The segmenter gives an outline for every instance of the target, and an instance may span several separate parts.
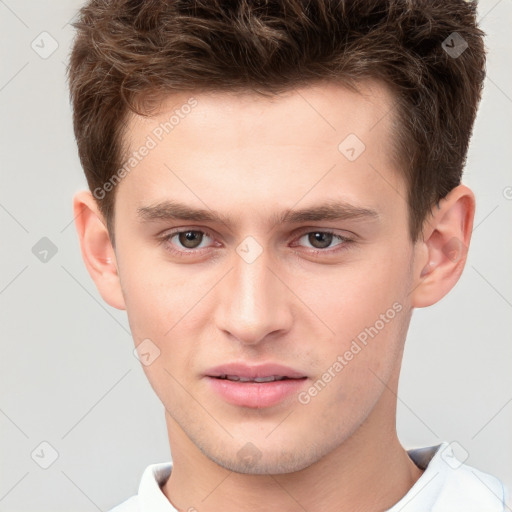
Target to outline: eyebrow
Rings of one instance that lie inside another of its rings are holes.
[[[376,210],[331,200],[319,205],[298,210],[288,209],[282,212],[273,214],[269,219],[270,229],[280,224],[292,224],[308,222],[354,220],[377,220],[381,217]],[[193,208],[183,203],[171,200],[167,200],[156,204],[137,208],[137,215],[142,222],[169,220],[179,220],[216,223],[221,223],[231,227],[232,222],[229,217],[213,210]]]

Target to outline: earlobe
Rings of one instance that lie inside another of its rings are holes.
[[[74,196],[73,205],[75,220],[75,224],[80,243],[82,256],[87,269],[103,299],[110,305],[118,309],[126,309],[118,273],[116,256],[102,215],[92,194],[88,191],[81,191]]]
[[[416,277],[411,297],[412,306],[417,308],[429,306],[437,302],[453,288],[461,276],[465,264],[472,231],[475,208],[475,202],[474,195],[470,189],[464,185],[460,185],[455,188],[440,202],[439,207],[434,209],[424,224],[422,241],[417,242],[416,252],[417,268],[415,269]]]

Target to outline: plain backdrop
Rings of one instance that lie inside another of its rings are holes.
[[[70,23],[82,1],[73,0],[0,0],[0,59],[1,157],[0,220],[1,224],[0,277],[1,352],[0,365],[0,511],[104,511],[136,493],[141,475],[146,465],[171,459],[162,406],[152,390],[134,353],[125,312],[114,310],[102,301],[83,264],[73,222],[72,195],[85,186],[74,140],[65,74],[73,32]],[[488,74],[463,181],[477,194],[477,208],[473,238],[464,275],[451,293],[433,307],[415,311],[408,337],[398,397],[398,431],[405,448],[428,446],[450,440],[468,464],[498,476],[512,489],[512,232],[512,65],[512,1],[482,0],[479,8],[482,27],[487,34]]]

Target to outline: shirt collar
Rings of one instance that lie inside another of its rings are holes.
[[[453,510],[466,510],[464,512],[503,511],[504,493],[503,484],[494,477],[464,464],[453,454],[452,443],[444,442],[438,445],[425,448],[414,449],[408,451],[409,456],[417,466],[425,471],[403,498],[386,512],[414,512],[428,510],[439,512],[453,512]],[[161,462],[147,467],[142,476],[138,493],[140,512],[178,512],[167,499],[161,488],[170,476],[172,469],[172,462]]]

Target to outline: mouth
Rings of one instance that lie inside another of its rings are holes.
[[[244,364],[233,363],[210,369],[205,376],[212,390],[224,400],[233,405],[251,408],[264,408],[274,406],[286,401],[292,395],[300,391],[308,377],[302,373],[289,367],[276,364],[267,364],[256,366],[251,366]]]
[[[235,375],[220,375],[213,378],[215,378],[237,382],[245,382],[264,383],[285,380],[296,380],[289,377],[285,376],[274,375],[265,377],[257,377],[253,378]],[[301,377],[304,379],[307,377]]]
[[[256,365],[250,365],[246,363],[238,362],[234,362],[217,366],[209,369],[205,374],[209,377],[224,379],[235,381],[250,382],[265,382],[277,380],[292,379],[299,379],[306,378],[306,374],[287,366],[275,363],[268,363]]]

